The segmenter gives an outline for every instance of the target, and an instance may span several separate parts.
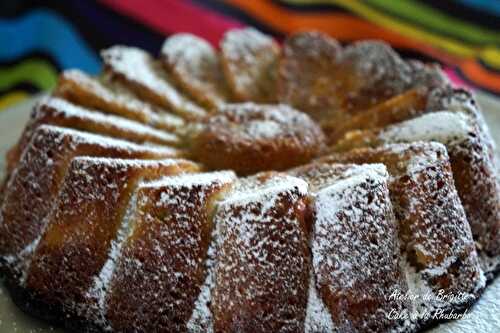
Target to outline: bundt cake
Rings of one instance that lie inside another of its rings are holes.
[[[7,168],[0,195],[0,271],[13,300],[23,311],[76,332],[308,332],[415,332],[446,319],[460,317],[477,299],[500,270],[500,187],[496,174],[495,145],[473,96],[466,90],[453,88],[437,65],[404,59],[381,41],[361,41],[345,46],[321,32],[299,32],[286,38],[281,48],[271,37],[251,28],[227,31],[217,49],[199,37],[183,33],[168,37],[157,58],[136,47],[114,46],[102,52],[104,72],[96,78],[74,69],[62,73],[53,94],[38,101],[19,141],[7,154]]]

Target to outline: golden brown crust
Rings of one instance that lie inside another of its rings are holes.
[[[133,220],[128,220],[126,214],[135,209],[135,202],[131,198],[139,180],[156,179],[165,175],[170,175],[193,170],[193,165],[187,162],[172,160],[146,161],[93,158],[76,158],[72,162],[52,212],[47,218],[46,227],[33,255],[26,278],[26,287],[47,303],[60,304],[70,313],[84,314],[94,320],[99,320],[98,295],[93,294],[92,285],[103,278],[100,273],[105,264],[112,247],[116,247],[120,229],[132,226]]]
[[[25,148],[29,143],[32,135],[40,125],[50,125],[64,127],[126,140],[141,144],[146,143],[170,146],[178,146],[181,142],[177,135],[166,132],[160,132],[150,127],[131,121],[116,117],[108,117],[92,110],[83,109],[75,105],[55,97],[49,97],[42,100],[34,107],[30,119],[23,132],[17,144],[10,149],[7,154],[7,169],[6,174],[9,176],[16,166]]]
[[[474,137],[455,145],[451,146],[447,146],[449,154],[456,186],[461,196],[463,206],[467,214],[472,231],[476,240],[480,245],[480,249],[484,251],[489,255],[493,257],[500,255],[500,188],[497,178],[497,171],[493,163],[488,154],[488,148],[486,144],[479,141],[475,137],[480,135],[476,132],[470,134]]]
[[[172,156],[175,151],[168,149],[150,148],[86,133],[46,125],[42,125],[35,132],[30,143],[26,148],[16,170],[9,179],[0,213],[3,221],[0,225],[1,234],[3,235],[0,239],[0,254],[2,261],[11,257],[13,262],[18,260],[17,256],[38,237],[45,224],[44,219],[50,211],[70,162],[75,156],[97,156],[131,158],[145,158],[156,159]]]
[[[314,226],[311,244],[314,276],[314,285],[327,307],[338,331],[369,332],[383,332],[398,328],[403,322],[388,318],[387,314],[392,310],[401,313],[410,309],[409,300],[393,299],[387,296],[397,290],[403,294],[408,292],[404,274],[402,270],[397,230],[387,184],[389,175],[382,164],[364,165],[348,165],[325,163],[317,163],[294,169],[291,173],[309,182],[312,186]]]
[[[181,92],[177,90],[167,73],[163,69],[160,63],[145,51],[134,47],[119,46],[115,46],[100,52],[104,63],[104,72],[110,78],[119,82],[135,93],[140,98],[160,107],[170,111],[189,121],[197,120],[206,116],[208,112],[197,105]]]
[[[230,169],[242,175],[249,174],[264,170],[282,170],[305,163],[318,155],[324,147],[324,136],[320,128],[307,116],[283,105],[260,105],[249,103],[242,104],[229,104],[219,109],[218,113],[206,121],[192,139],[192,158],[202,163],[211,170]]]
[[[306,306],[310,263],[306,227],[307,208],[305,202],[306,183],[296,178],[287,177],[274,173],[268,173],[241,180],[236,185],[236,190],[220,203],[214,219],[218,229],[217,254],[212,295],[212,299],[209,306],[213,314],[214,332],[303,332]]]
[[[244,28],[246,29],[232,30],[228,31],[224,36],[221,42],[221,58],[225,76],[234,97],[238,101],[252,101],[258,103],[268,103],[276,101],[276,91],[277,63],[280,50],[276,42],[269,36],[263,34],[252,28]]]
[[[433,290],[443,289],[447,293],[466,293],[475,294],[482,282],[479,264],[474,242],[467,218],[456,189],[450,162],[445,147],[437,143],[425,143],[391,145],[374,148],[363,148],[344,153],[329,155],[318,160],[324,163],[382,163],[386,165],[391,176],[389,183],[390,193],[399,227],[398,231],[404,253]],[[425,273],[434,269],[438,274]]]
[[[343,135],[349,131],[383,127],[415,117],[430,110],[426,109],[427,101],[427,93],[428,89],[420,87],[412,89],[382,102],[365,111],[360,112],[352,117],[342,122],[335,120],[330,120],[322,123],[322,127],[330,143],[334,143],[341,139]]]
[[[348,132],[339,140],[334,143],[331,147],[331,152],[346,152],[357,148],[370,147],[375,147],[384,143],[379,139],[375,130],[353,130]]]
[[[61,97],[76,104],[89,108],[99,110],[103,112],[120,116],[130,119],[158,128],[166,130],[175,130],[180,127],[184,126],[184,121],[180,118],[174,115],[166,113],[165,111],[155,107],[146,102],[140,100],[123,89],[118,91],[94,78],[78,70],[64,71],[59,77],[58,82],[53,95]]]
[[[230,94],[223,72],[223,68],[217,51],[205,40],[190,34],[181,33],[170,36],[165,42],[162,48],[161,55],[161,59],[162,63],[166,69],[172,76],[178,85],[192,97],[201,104],[209,108],[214,108],[229,100]]]
[[[19,144],[8,153],[9,169],[13,171],[0,212],[0,263],[7,271],[8,287],[18,305],[28,311],[81,331],[185,331],[298,332],[403,330],[414,332],[435,320],[389,321],[382,310],[461,311],[477,299],[485,285],[484,272],[489,279],[500,270],[500,186],[495,178],[494,144],[471,94],[451,88],[437,66],[402,60],[391,48],[379,41],[361,41],[342,48],[334,39],[313,31],[294,35],[287,40],[282,57],[274,40],[253,30],[245,29],[226,33],[221,58],[211,46],[192,36],[187,39],[198,46],[170,43],[160,62],[140,49],[117,46],[103,52],[106,74],[97,80],[75,70],[62,74],[55,94],[75,103],[128,118],[162,129],[175,129],[191,145],[192,155],[212,169],[232,168],[242,174],[301,165],[322,154],[325,138],[319,125],[281,105],[222,105],[232,98],[262,102],[287,101],[317,119],[337,152],[298,169],[311,176],[309,190],[301,180],[272,172],[241,180],[217,211],[218,227],[207,252],[214,203],[225,185],[204,183],[185,188],[173,179],[137,193],[136,186],[143,178],[155,178],[171,172],[198,171],[197,165],[183,160],[178,171],[169,170],[168,162],[141,161],[179,155],[179,150],[140,146],[53,127],[49,123],[143,142],[169,144],[169,140],[148,128],[143,134],[107,122],[59,114],[47,109],[33,117]],[[472,116],[474,126],[441,120],[441,129],[418,122],[401,131],[400,126],[380,127],[442,110]],[[389,286],[406,290],[427,302],[391,302],[386,299]],[[436,290],[467,296],[449,304],[424,298],[423,291],[436,294]],[[389,190],[368,165],[351,165],[364,162],[385,164],[389,170]],[[320,321],[332,326],[325,330],[309,326],[308,318],[321,298]],[[445,140],[446,147],[436,143],[384,145],[388,142],[407,142]],[[321,244],[327,259],[318,264],[314,240]],[[366,178],[346,174],[356,169],[366,171]],[[215,117],[195,103],[221,111]],[[398,224],[393,226],[389,195]],[[171,110],[181,116],[168,116],[164,109]],[[27,269],[36,250],[32,270]],[[140,160],[116,160],[116,156]],[[322,217],[334,223],[321,224]]]
[[[283,49],[283,55],[280,60],[279,71],[278,95],[281,102],[287,103],[309,114],[315,119],[321,122],[326,121],[331,127],[340,124],[359,112],[365,111],[386,100],[404,92],[412,88],[424,86],[429,88],[447,83],[443,74],[437,66],[425,65],[415,61],[405,62],[386,44],[380,41],[364,41],[353,43],[342,50],[337,41],[324,34],[317,32],[302,32],[291,36],[285,42]]]
[[[475,239],[479,245],[479,250],[484,251],[491,256],[497,256],[500,252],[499,238],[500,226],[500,186],[496,178],[496,172],[495,161],[491,154],[492,144],[488,141],[488,137],[478,122],[477,118],[465,111],[457,110],[453,112],[438,112],[425,115],[415,119],[381,129],[350,132],[333,147],[333,151],[346,151],[350,149],[361,147],[372,147],[391,142],[411,142],[417,140],[442,142],[446,147],[450,158],[454,181],[473,233]]]
[[[120,331],[135,330],[147,332],[153,331],[180,332],[186,331],[186,326],[192,312],[206,274],[205,263],[213,225],[211,218],[216,199],[225,193],[234,179],[234,174],[226,172],[207,174],[187,175],[166,178],[157,182],[143,185],[139,190],[137,196],[138,207],[134,221],[133,231],[126,240],[121,254],[109,285],[106,300],[106,316],[114,330]],[[161,310],[168,305],[169,311]],[[143,304],[150,304],[146,309]]]
[[[341,54],[341,47],[337,41],[320,32],[301,32],[293,35],[286,39],[283,48],[282,55],[279,62],[278,101],[289,104],[297,109],[307,113],[316,120],[329,119],[337,115],[337,111],[341,108],[339,97],[342,93],[344,88],[338,85],[341,81],[338,65]]]

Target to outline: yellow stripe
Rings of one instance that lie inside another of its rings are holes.
[[[21,91],[14,91],[12,92],[7,94],[3,96],[0,96],[0,111],[1,111],[10,107],[28,98],[30,96],[26,93]]]
[[[333,3],[346,8],[373,22],[392,30],[398,31],[400,33],[414,38],[426,43],[431,43],[436,47],[444,49],[453,54],[467,58],[480,57],[484,62],[493,67],[500,68],[500,50],[492,46],[488,47],[472,47],[460,42],[449,38],[443,37],[424,31],[420,30],[414,26],[393,18],[378,11],[358,1],[352,0],[288,0],[289,2],[300,3]]]

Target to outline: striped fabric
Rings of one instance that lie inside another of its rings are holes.
[[[74,67],[96,74],[100,69],[99,50],[114,44],[127,44],[141,47],[156,54],[165,36],[180,31],[195,33],[216,45],[226,29],[250,25],[275,36],[279,40],[291,32],[307,29],[321,30],[346,43],[359,39],[384,39],[405,56],[440,62],[450,77],[459,85],[466,85],[500,95],[500,2],[485,0],[419,0],[364,0],[180,0],[102,0],[98,2],[73,0],[61,1],[13,1],[5,0],[0,3],[0,110],[28,98],[31,94],[52,88],[56,81],[58,70]]]

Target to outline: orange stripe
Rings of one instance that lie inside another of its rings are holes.
[[[411,40],[407,37],[373,24],[367,21],[345,14],[300,13],[293,12],[280,7],[270,2],[257,0],[252,1],[242,0],[227,0],[225,1],[245,11],[258,18],[275,29],[286,33],[290,33],[306,29],[317,29],[336,37],[338,39],[346,41],[360,39],[383,39],[397,47],[425,49],[426,51],[431,48],[427,45]]]
[[[426,54],[446,64],[453,66],[459,66],[465,75],[479,84],[493,91],[500,91],[500,75],[489,72],[473,59],[465,59],[454,56],[430,45],[416,41],[404,35],[389,30],[348,14],[298,13],[285,9],[267,1],[257,0],[250,1],[244,0],[224,0],[234,6],[237,7],[264,22],[274,29],[289,34],[300,30],[311,29],[317,29],[331,35],[340,40],[347,41],[363,39],[382,39],[396,47],[416,50]]]
[[[500,93],[500,75],[489,71],[476,61],[467,59],[461,62],[460,67],[464,75],[469,78],[473,78],[475,83],[492,91],[496,93]]]

